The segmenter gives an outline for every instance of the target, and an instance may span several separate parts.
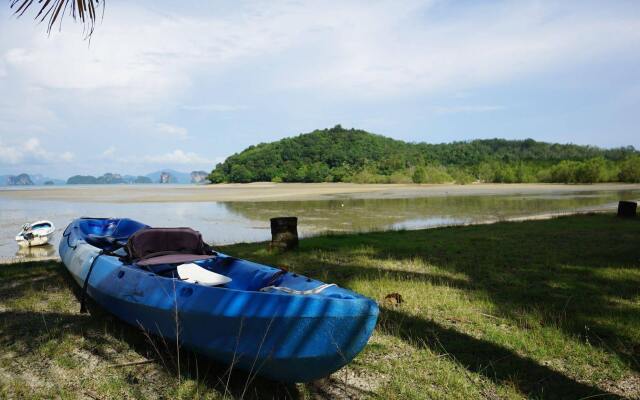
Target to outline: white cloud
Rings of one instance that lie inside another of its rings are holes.
[[[434,107],[434,111],[438,114],[443,114],[466,113],[480,113],[500,111],[505,109],[505,106],[493,105],[460,105],[456,106],[440,106]]]
[[[157,132],[162,135],[170,138],[177,139],[184,139],[188,137],[188,132],[186,128],[166,123],[156,123],[155,127]]]
[[[215,112],[232,112],[239,111],[247,109],[247,106],[243,106],[220,104],[203,104],[199,105],[183,105],[181,108],[188,111],[194,111]]]
[[[63,161],[69,162],[73,160],[75,158],[74,153],[66,151],[68,152],[63,152],[60,157]]]
[[[30,164],[35,164],[39,165],[58,162],[69,162],[74,158],[74,154],[70,152],[66,152],[59,154],[46,150],[41,144],[39,139],[35,138],[30,138],[20,143],[7,144],[0,141],[0,164],[7,165]]]
[[[33,54],[29,54],[26,49],[22,48],[12,48],[6,52],[5,58],[6,62],[11,64],[18,65],[24,63],[28,63],[33,61]]]
[[[640,20],[632,15],[599,14],[551,3],[512,3],[471,7],[452,7],[451,15],[440,16],[436,1],[391,1],[367,2],[334,0],[327,2],[278,1],[265,3],[249,1],[231,11],[205,16],[163,16],[139,6],[117,3],[110,5],[104,23],[97,28],[90,46],[79,38],[77,30],[68,21],[62,32],[47,38],[39,32],[25,42],[28,48],[12,48],[5,54],[6,62],[37,83],[50,88],[93,90],[116,90],[124,101],[158,102],[193,85],[192,77],[199,72],[214,74],[230,73],[237,65],[260,65],[274,55],[284,55],[275,73],[274,86],[329,91],[341,90],[357,96],[394,95],[454,88],[461,89],[509,79],[562,64],[573,65],[593,59],[609,51],[632,48],[640,43]],[[231,111],[227,105],[185,106],[185,110]]]
[[[588,15],[576,9],[574,13],[567,13],[547,3],[532,7],[526,3],[507,3],[507,6],[468,7],[475,12],[459,11],[449,18],[426,12],[417,14],[410,7],[376,7],[366,10],[359,19],[352,15],[360,23],[333,28],[321,42],[320,51],[327,59],[283,77],[282,83],[302,89],[326,88],[334,91],[338,90],[361,96],[387,96],[450,90],[462,90],[509,80],[563,65],[573,66],[590,61],[607,52],[631,48],[640,45],[640,19],[632,16]],[[420,14],[424,19],[414,18]]]
[[[110,146],[102,152],[102,157],[105,158],[112,158],[115,154],[116,150],[115,146]]]
[[[32,136],[36,136],[45,134],[51,130],[60,128],[66,125],[58,116],[55,112],[51,110],[43,99],[47,97],[45,93],[40,89],[36,87],[28,87],[14,92],[3,87],[5,82],[0,81],[0,113],[0,134],[11,135]]]
[[[142,158],[144,162],[164,165],[168,164],[191,165],[205,165],[210,166],[214,165],[215,161],[206,158],[192,152],[187,152],[177,149],[172,152],[160,155],[149,155]]]
[[[17,164],[22,161],[23,157],[23,153],[15,147],[7,146],[0,142],[0,163],[5,164]]]

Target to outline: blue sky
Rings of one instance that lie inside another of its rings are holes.
[[[61,31],[46,35],[45,26],[35,24],[29,15],[15,20],[6,3],[0,12],[0,174],[25,172],[65,178],[73,174],[114,172],[140,174],[164,168],[210,170],[217,162],[249,145],[340,124],[410,141],[442,142],[497,137],[599,145],[605,147],[632,145],[640,149],[640,3],[636,1],[560,1],[349,1],[144,1],[128,2],[111,0],[90,42],[83,40],[81,28],[66,18]]]

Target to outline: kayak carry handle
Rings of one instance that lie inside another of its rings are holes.
[[[92,261],[90,266],[82,288],[80,299],[80,313],[87,313],[86,302],[86,294],[87,294],[89,278],[94,267],[96,262],[100,256],[104,254],[104,250],[100,250],[97,254]]]

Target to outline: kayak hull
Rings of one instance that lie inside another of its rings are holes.
[[[100,305],[124,321],[148,332],[175,341],[201,354],[249,372],[283,382],[308,382],[328,375],[350,362],[365,346],[376,324],[378,309],[374,301],[344,289],[335,289],[330,296],[260,292],[256,290],[246,291],[220,287],[208,287],[158,276],[145,270],[124,264],[115,256],[99,255],[100,249],[80,240],[74,240],[68,234],[60,243],[60,255],[66,267],[79,285],[83,285],[92,262],[95,264],[87,285],[87,294]],[[272,268],[218,254],[218,261],[225,265],[238,263],[237,268]],[[299,276],[311,285],[322,283]]]

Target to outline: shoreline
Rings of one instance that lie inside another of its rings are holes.
[[[503,218],[486,219],[481,221],[446,224],[428,227],[424,227],[413,229],[390,229],[372,230],[364,232],[355,231],[333,232],[342,235],[356,235],[364,233],[390,232],[402,230],[411,231],[431,230],[442,228],[450,228],[466,226],[471,226],[490,225],[505,222],[520,222],[550,220],[555,218],[595,214],[603,214],[610,213],[615,210],[615,206],[603,206],[579,210],[562,212],[550,212],[525,216],[519,216]],[[55,255],[40,258],[0,257],[0,265],[17,264],[22,263],[46,261],[61,261],[56,249]],[[261,243],[265,241],[257,241],[255,242],[247,242],[233,243],[222,245],[222,247],[243,244],[252,244]],[[327,231],[303,237],[300,239],[306,239],[324,235],[333,231]],[[58,244],[50,244],[56,248]]]
[[[363,184],[341,183],[281,183],[260,182],[245,184],[183,185],[173,185],[165,187],[158,185],[149,186],[143,185],[84,185],[80,186],[12,188],[0,190],[0,199],[19,200],[73,201],[82,202],[123,203],[207,202],[255,202],[329,200],[352,199],[394,199],[451,196],[533,195],[578,193],[596,191],[617,191],[640,190],[640,184],[612,183],[586,184],[472,184],[466,185],[444,184]]]

